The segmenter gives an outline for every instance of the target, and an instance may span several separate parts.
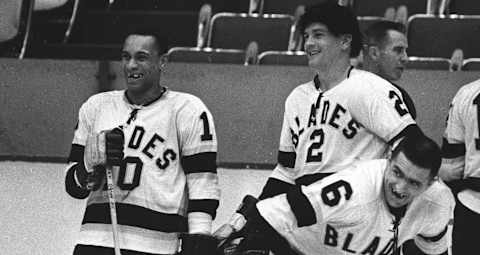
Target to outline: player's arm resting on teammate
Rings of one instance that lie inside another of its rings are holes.
[[[293,109],[288,99],[286,100],[284,116],[280,138],[280,146],[277,157],[277,164],[272,173],[265,184],[261,193],[258,199],[263,199],[280,194],[285,193],[295,185],[294,168],[296,157],[294,142],[294,138],[298,142],[298,137],[294,137],[293,130],[290,126],[290,120],[294,119],[289,112]],[[215,237],[221,241],[224,240],[234,233],[239,232],[244,226],[246,222],[246,214],[247,210],[244,208],[249,208],[244,201],[241,206],[235,211],[227,223],[223,225],[214,233]]]
[[[277,157],[277,164],[262,190],[262,191],[259,197],[260,200],[278,195],[279,194],[285,193],[295,185],[295,163],[296,159],[295,144],[298,143],[298,125],[295,125],[294,119],[296,118],[294,111],[294,106],[289,96],[285,103],[285,109],[280,138],[279,149]]]
[[[178,113],[177,124],[180,129],[180,133],[182,148],[181,164],[185,172],[187,182],[188,200],[187,216],[188,220],[188,233],[182,234],[182,255],[207,254],[213,254],[216,248],[217,241],[211,234],[212,222],[216,215],[216,211],[219,205],[220,191],[218,181],[216,159],[217,143],[215,130],[212,116],[206,107],[200,101],[195,105],[187,106]]]
[[[94,116],[88,112],[89,108],[87,104],[92,101],[89,101],[81,107],[79,114],[79,121],[75,130],[73,142],[68,160],[69,164],[67,168],[65,183],[66,191],[73,197],[81,199],[85,198],[89,195],[90,191],[100,188],[105,175],[105,167],[107,164],[112,165],[118,165],[123,158],[123,152],[124,136],[123,132],[120,128],[116,128],[99,132],[92,132],[88,120]]]

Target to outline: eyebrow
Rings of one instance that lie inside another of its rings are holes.
[[[399,167],[395,165],[394,168],[401,173],[403,178],[410,182],[414,183],[418,185],[421,185],[421,182],[418,180],[411,178],[408,177]]]

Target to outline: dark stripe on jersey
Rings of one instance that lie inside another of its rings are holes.
[[[394,137],[389,141],[388,142],[388,143],[391,147],[395,142],[396,141],[401,138],[408,135],[419,135],[423,134],[423,131],[415,124],[410,124],[401,131]]]
[[[442,157],[445,158],[451,159],[452,158],[456,158],[462,156],[464,156],[466,153],[465,143],[455,144],[451,144],[444,138],[443,137],[442,148]]]
[[[303,194],[301,190],[301,186],[296,186],[288,192],[286,196],[288,202],[297,220],[298,227],[310,226],[316,223],[316,217],[315,212],[307,197]]]
[[[296,185],[309,185],[326,177],[334,173],[314,173],[316,174],[311,174],[305,175],[296,179],[295,181]]]
[[[178,232],[187,232],[187,221],[185,217],[177,214],[166,214],[142,207],[130,204],[116,203],[117,217],[118,224],[132,226],[157,231],[169,233]],[[87,206],[82,224],[93,223],[111,224],[109,204],[107,203],[100,204],[92,204]]]
[[[279,151],[277,157],[278,163],[285,167],[290,168],[294,168],[295,164],[296,157],[296,153],[294,152],[287,152]]]
[[[448,225],[447,225],[442,232],[435,236],[429,237],[427,237],[423,235],[419,234],[419,236],[423,239],[428,242],[436,242],[440,240],[446,233],[448,228]]]
[[[90,191],[83,189],[77,185],[74,178],[74,174],[76,170],[77,166],[77,164],[76,164],[70,168],[67,172],[65,179],[65,188],[68,194],[73,197],[79,199],[83,199],[89,196]]]
[[[196,173],[201,173],[206,172],[217,173],[216,156],[216,152],[205,152],[187,156],[183,156],[181,161],[185,174]]]
[[[260,196],[259,197],[260,200],[275,196],[279,194],[283,194],[287,192],[289,190],[294,187],[294,185],[277,179],[275,178],[268,178],[267,182],[264,187]]]
[[[82,145],[76,144],[72,144],[70,152],[68,159],[68,162],[83,162],[84,152],[85,147]]]
[[[193,200],[189,200],[188,205],[188,212],[203,212],[208,214],[212,216],[212,219],[215,219],[216,215],[216,212],[219,205],[219,201],[214,199],[197,199]]]
[[[408,111],[414,120],[415,120],[417,115],[416,113],[416,109],[414,105],[414,103],[412,99],[406,90],[400,86],[394,83],[390,83],[394,86],[400,91],[405,104],[407,107]]]
[[[477,192],[480,192],[480,177],[468,177],[463,180],[465,188],[470,189]]]

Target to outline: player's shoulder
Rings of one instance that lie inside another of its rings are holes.
[[[464,85],[461,87],[460,88],[456,94],[455,97],[456,100],[464,101],[465,100],[470,101],[469,98],[472,97],[473,97],[480,93],[480,79],[474,81]]]
[[[344,81],[344,86],[348,88],[348,89],[359,90],[366,92],[366,94],[371,94],[375,92],[375,91],[398,90],[393,84],[379,76],[371,72],[363,70],[357,69],[353,69],[350,74],[349,78]]]
[[[311,94],[316,92],[315,84],[313,80],[309,81],[301,84],[295,87],[290,93],[287,97],[286,101],[287,103],[292,102],[303,101],[305,98],[310,96]]]
[[[453,195],[449,187],[440,180],[435,180],[431,185],[420,197],[420,201],[419,203],[423,205],[428,203],[431,207],[449,210],[455,205],[455,200]]]
[[[115,90],[111,91],[103,92],[92,95],[83,103],[83,107],[92,108],[98,107],[102,107],[110,102],[111,102],[119,100],[123,100],[123,98],[125,91],[123,90]]]
[[[180,109],[178,110],[185,109],[191,111],[202,110],[206,109],[206,106],[202,100],[198,97],[194,95],[189,93],[170,90],[169,89],[165,96],[172,104],[174,104],[175,108]]]
[[[365,160],[357,161],[351,164],[345,169],[337,173],[339,179],[343,179],[350,183],[353,193],[357,193],[358,201],[360,203],[365,204],[379,199],[380,190],[382,186],[383,174],[387,165],[387,159],[373,159],[371,160]]]

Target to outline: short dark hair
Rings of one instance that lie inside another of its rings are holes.
[[[133,35],[150,36],[154,38],[155,42],[155,46],[159,54],[160,55],[166,53],[168,49],[168,38],[160,34],[157,30],[158,29],[138,28],[131,28],[127,29],[127,35],[125,36],[125,40],[128,36]]]
[[[371,45],[379,45],[384,44],[389,30],[393,30],[401,33],[406,35],[406,28],[404,24],[396,22],[386,20],[382,20],[374,23],[367,28],[364,33],[364,44]]]
[[[342,6],[338,5],[336,2],[328,1],[312,5],[307,7],[304,14],[301,17],[298,23],[299,29],[303,34],[307,27],[313,23],[321,23],[327,26],[328,29],[333,35],[338,36],[344,34],[350,34],[352,38],[350,53],[350,57],[357,57],[360,52],[362,44],[362,34],[361,34],[357,18],[355,14],[350,7]]]
[[[420,167],[430,169],[430,175],[432,178],[437,175],[441,164],[441,151],[438,145],[431,139],[425,135],[420,133],[416,133],[414,134],[410,134],[405,136],[395,148],[392,153],[392,159],[396,157],[400,152],[403,152],[407,159],[411,161],[414,164]]]

